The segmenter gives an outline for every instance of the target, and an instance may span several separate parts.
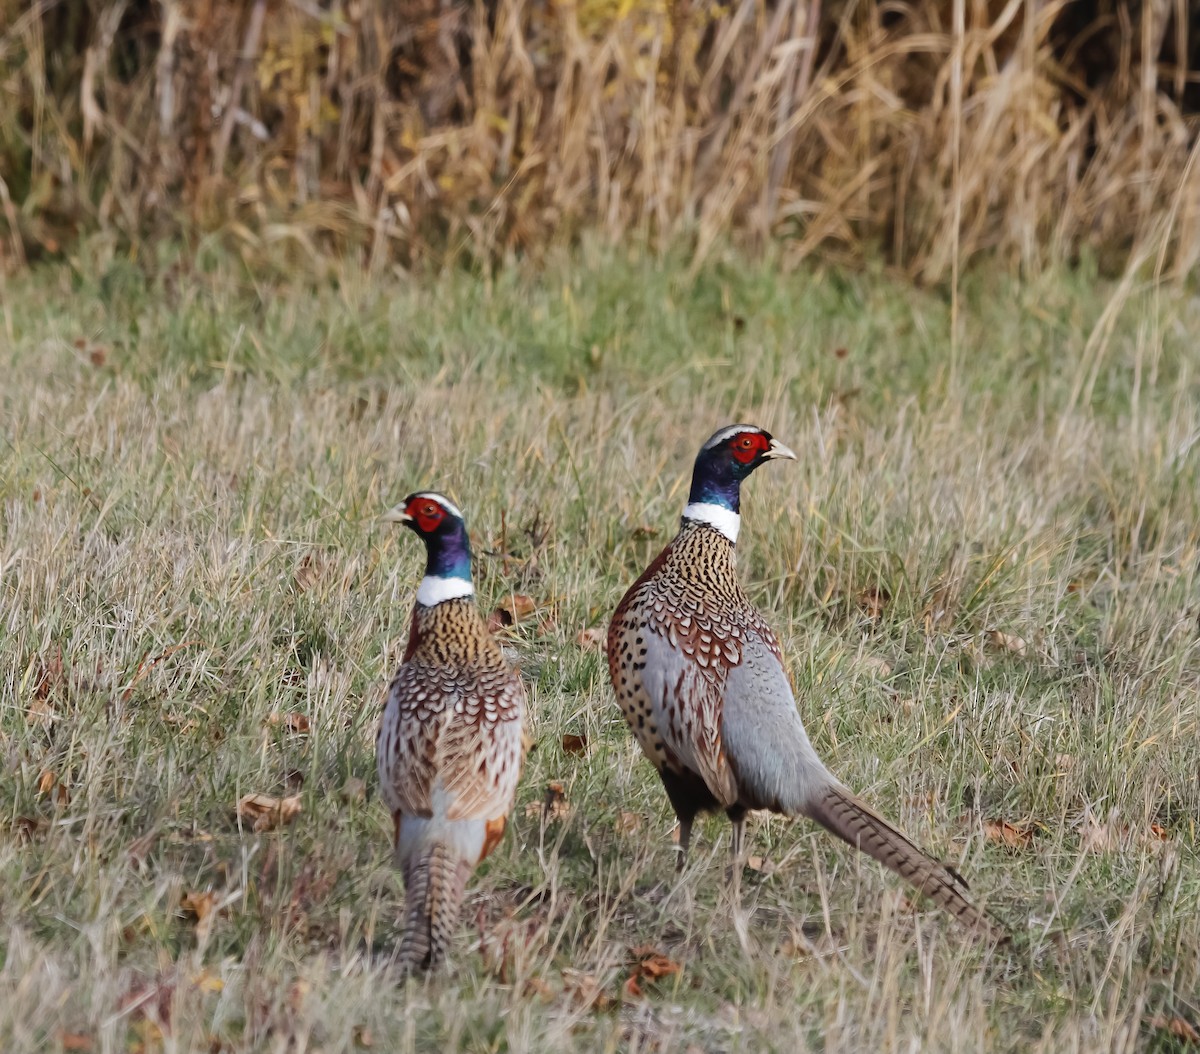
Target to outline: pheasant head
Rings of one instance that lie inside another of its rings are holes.
[[[385,514],[384,521],[404,524],[420,536],[426,547],[427,555],[426,571],[417,591],[417,603],[432,606],[447,600],[474,596],[471,569],[471,552],[465,522],[461,510],[445,496],[435,492],[418,492],[408,496]]]
[[[701,448],[696,460],[688,502],[682,518],[708,524],[736,543],[740,519],[740,485],[756,468],[768,461],[781,458],[795,459],[795,453],[774,439],[767,431],[756,426],[742,424],[725,427],[713,434]]]

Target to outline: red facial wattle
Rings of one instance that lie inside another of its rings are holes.
[[[441,524],[445,518],[445,510],[439,505],[426,499],[418,499],[411,503],[406,511],[412,516],[419,531],[426,534],[434,532]]]
[[[769,449],[769,442],[762,433],[743,432],[732,438],[731,451],[735,459],[743,464],[749,464]]]

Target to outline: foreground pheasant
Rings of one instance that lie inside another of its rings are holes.
[[[1005,931],[967,898],[962,877],[926,854],[844,787],[828,770],[813,749],[799,715],[775,635],[747,597],[736,575],[735,544],[738,536],[740,484],[762,463],[796,455],[759,427],[738,425],[720,429],[700,449],[680,530],[625,595],[612,618],[607,640],[608,667],[617,700],[643,751],[658,770],[679,822],[680,869],[686,859],[694,817],[700,812],[724,810],[733,824],[733,860],[736,875],[742,862],[745,815],[752,808],[808,817],[888,867],[965,923],[1003,939]]]
[[[428,555],[425,575],[418,587],[409,640],[401,666],[390,686],[377,739],[377,763],[382,798],[393,815],[396,859],[406,886],[406,923],[397,959],[404,972],[436,967],[443,958],[459,918],[467,877],[501,838],[513,801],[522,761],[523,686],[488,631],[474,600],[469,542],[461,511],[441,494],[426,492],[412,494],[384,517],[412,528],[424,541]]]

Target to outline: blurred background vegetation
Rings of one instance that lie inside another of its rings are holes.
[[[587,229],[611,238],[687,245],[697,259],[729,238],[751,247],[778,238],[784,265],[813,254],[855,260],[879,255],[920,283],[945,283],[980,254],[1027,272],[1089,254],[1106,274],[1143,266],[1180,279],[1200,258],[1200,5],[1180,0],[550,0],[0,0],[0,269],[63,254],[82,236],[106,236],[119,251],[140,252],[155,237],[212,235],[253,261],[268,249],[308,260],[353,254],[372,266],[536,256]]]

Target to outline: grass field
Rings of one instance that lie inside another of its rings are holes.
[[[680,261],[585,248],[540,272],[377,280],[347,271],[316,287],[246,275],[233,258],[157,261],[155,278],[101,253],[9,281],[0,320],[0,857],[0,1049],[7,1051],[1034,1051],[1183,1050],[1200,1017],[1197,561],[1200,556],[1198,301],[1142,282],[1102,283],[1084,267],[1022,285],[985,273],[965,280],[954,341],[948,300],[874,274],[792,273],[718,253],[692,278]],[[742,575],[781,637],[808,729],[835,771],[934,853],[954,863],[1016,934],[1011,950],[988,950],[933,910],[913,908],[892,876],[804,822],[756,819],[740,911],[724,890],[728,824],[705,822],[684,877],[675,879],[668,803],[615,709],[595,636],[626,586],[674,531],[697,446],[718,425],[740,419],[766,425],[801,457],[755,474],[743,502]],[[389,821],[374,794],[373,738],[383,689],[396,663],[423,557],[416,539],[377,522],[387,505],[418,487],[442,487],[466,507],[482,604],[535,607],[506,632],[530,689],[533,742],[509,835],[472,884],[452,974],[402,988],[390,972],[403,893],[389,860]],[[298,799],[292,823],[257,833],[233,808],[248,793]],[[680,970],[626,982],[653,951]]]

